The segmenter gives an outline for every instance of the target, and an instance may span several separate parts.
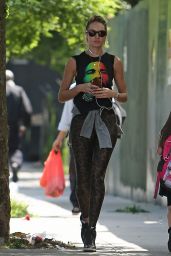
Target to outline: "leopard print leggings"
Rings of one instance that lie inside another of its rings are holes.
[[[76,190],[81,212],[83,218],[89,218],[89,226],[95,227],[99,216],[105,193],[105,189],[104,180],[107,166],[117,139],[117,135],[116,118],[113,110],[103,110],[101,117],[105,123],[109,131],[111,138],[112,144],[112,148],[104,148],[100,149],[95,129],[94,128],[90,139],[80,136],[80,133],[85,117],[84,115],[76,115],[73,119],[71,124],[70,135],[70,139],[74,155],[76,165],[77,173],[77,186]]]

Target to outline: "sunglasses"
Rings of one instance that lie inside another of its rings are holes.
[[[105,37],[107,34],[108,33],[104,30],[97,31],[93,30],[89,30],[85,32],[91,37],[94,37],[97,33],[99,37]]]

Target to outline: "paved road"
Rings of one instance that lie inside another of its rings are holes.
[[[162,256],[169,255],[167,248],[167,233],[166,212],[166,208],[154,204],[138,203],[123,198],[106,195],[97,227],[97,252],[92,255],[108,256],[112,255],[125,256]],[[11,219],[10,228],[12,233],[16,231],[19,231],[33,234],[46,232],[46,237],[53,237],[58,240],[68,243],[69,242],[75,245],[77,249],[71,250],[64,249],[42,250],[37,249],[27,250],[14,250],[0,249],[0,255],[20,256],[22,255],[29,256],[46,255],[50,256],[63,255],[88,255],[93,253],[82,253],[82,244],[80,236],[80,224],[78,215],[74,216],[71,213],[71,205],[69,201],[69,194],[70,190],[66,178],[66,187],[64,195],[59,198],[48,198],[44,196],[44,192],[39,186],[39,180],[42,168],[37,164],[25,164],[20,174],[20,180],[18,183],[18,193],[15,186],[11,182],[11,195],[18,200],[26,202],[29,206],[29,210],[36,216],[29,221],[22,219]],[[135,204],[150,212],[148,213],[140,213],[136,214],[124,213],[119,213],[115,210],[134,205]]]

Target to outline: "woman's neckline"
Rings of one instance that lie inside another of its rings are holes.
[[[106,54],[106,52],[105,52],[101,55],[97,56],[93,56],[87,53],[86,49],[84,52],[84,53],[91,58],[99,58],[100,56],[100,58]]]

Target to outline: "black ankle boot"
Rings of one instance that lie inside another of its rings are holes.
[[[168,249],[170,253],[171,251],[171,226],[168,230],[169,237],[168,242]]]
[[[95,227],[91,227],[90,230],[92,238],[92,244],[94,247],[95,249],[96,247],[95,243],[96,235],[96,228]]]
[[[96,239],[96,231],[94,227],[89,227],[88,225],[88,228],[85,233],[84,240],[84,251],[87,252],[96,252],[95,237]]]

